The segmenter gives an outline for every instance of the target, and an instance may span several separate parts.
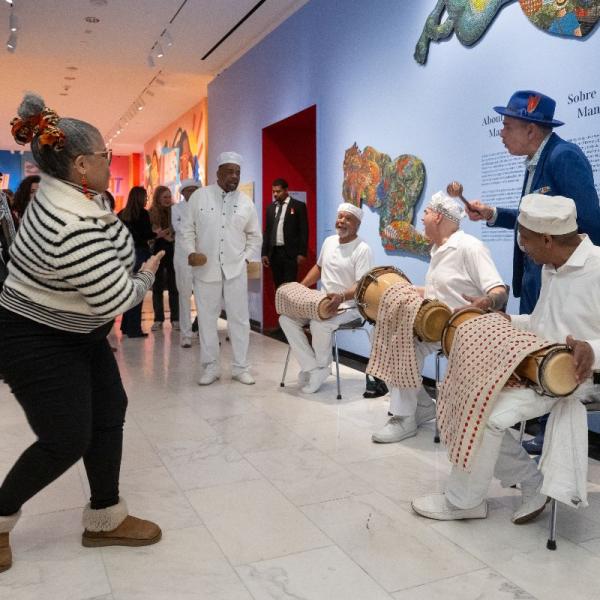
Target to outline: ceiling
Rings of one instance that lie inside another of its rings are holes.
[[[207,95],[207,86],[211,79],[242,55],[309,0],[267,0],[206,59],[201,58],[260,1],[253,0],[14,0],[13,8],[4,0],[0,0],[0,29],[8,40],[10,11],[18,20],[17,45],[14,53],[7,52],[4,38],[0,47],[0,149],[24,149],[13,142],[9,125],[26,90],[36,91],[60,115],[83,119],[96,125],[118,154],[141,151],[145,142]],[[154,58],[155,67],[148,66],[148,56],[158,40],[165,50],[163,58]],[[141,111],[134,105],[139,99],[144,103]],[[95,17],[99,22],[87,22],[85,17]],[[174,45],[166,47],[170,36]],[[122,131],[117,137],[113,136],[119,127]],[[160,37],[165,28],[169,33]]]

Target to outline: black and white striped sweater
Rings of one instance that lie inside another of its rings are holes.
[[[143,300],[145,294],[155,281],[152,272],[141,272],[131,275],[135,261],[133,241],[127,229],[116,216],[68,184],[43,174],[35,199],[28,206],[10,251],[9,273],[0,296],[0,306],[40,323],[65,331],[87,333],[106,323]]]

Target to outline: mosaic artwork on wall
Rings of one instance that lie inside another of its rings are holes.
[[[420,64],[426,63],[431,41],[437,42],[454,34],[464,46],[471,46],[481,38],[503,6],[513,3],[517,0],[438,0],[435,7],[427,18],[422,32],[415,49],[414,58]],[[568,37],[584,37],[590,33],[600,18],[600,0],[519,0],[520,7],[532,23],[547,33]]]
[[[364,203],[379,212],[379,232],[383,247],[389,251],[403,251],[420,256],[428,256],[429,246],[427,239],[412,226],[416,204],[423,189],[425,178],[425,168],[423,162],[416,156],[407,154],[401,155],[393,160],[388,155],[368,146],[361,152],[356,143],[352,147],[346,150],[343,165],[344,177],[342,194],[345,201],[358,206]]]

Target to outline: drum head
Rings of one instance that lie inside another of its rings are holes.
[[[416,335],[423,341],[428,342],[438,342],[441,340],[443,331],[452,313],[450,309],[444,304],[438,301],[432,300],[425,300],[416,317],[414,327]]]
[[[443,331],[441,341],[442,349],[445,356],[449,356],[453,341],[454,336],[457,328],[464,322],[486,313],[481,309],[473,307],[469,307],[460,310],[453,314],[448,321]]]
[[[542,361],[539,368],[539,383],[541,388],[549,395],[558,397],[571,395],[577,388],[578,384],[575,373],[575,367],[572,352],[565,346],[555,347],[548,350]]]

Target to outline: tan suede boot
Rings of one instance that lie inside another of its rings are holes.
[[[13,515],[4,517],[0,516],[0,573],[11,568],[12,564],[12,554],[9,539],[9,533],[14,527],[20,516],[21,512],[19,512]]]
[[[104,509],[94,510],[87,506],[84,510],[83,518],[84,532],[82,536],[82,544],[86,547],[98,547],[115,545],[126,546],[142,546],[156,543],[161,539],[162,533],[160,528],[155,523],[128,515],[127,508],[124,500],[120,499],[118,504]]]

